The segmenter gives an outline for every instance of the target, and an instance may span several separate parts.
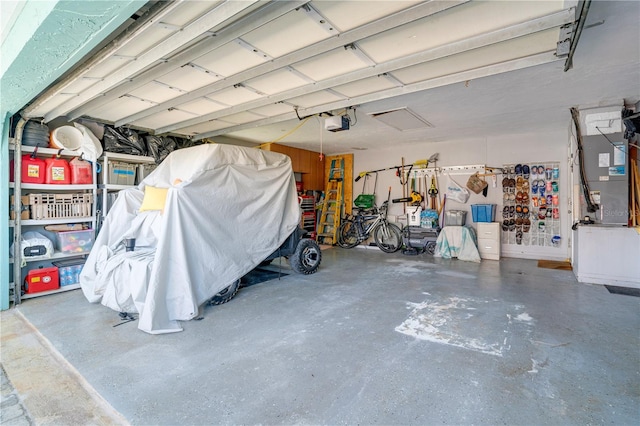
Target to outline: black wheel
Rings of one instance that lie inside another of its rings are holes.
[[[340,247],[349,249],[354,247],[359,244],[358,234],[355,223],[350,221],[345,221],[339,226],[337,234],[337,243]]]
[[[211,305],[218,305],[226,303],[232,299],[237,293],[240,287],[240,280],[236,280],[235,282],[218,293],[211,298],[208,303]]]
[[[260,263],[259,266],[267,266],[271,264],[273,259],[268,259],[270,260],[265,260]]]
[[[401,234],[402,232],[397,225],[390,223],[380,223],[373,231],[375,244],[383,251],[387,253],[392,253],[400,249],[402,245],[402,239]]]
[[[292,268],[295,272],[302,274],[311,274],[317,271],[321,262],[322,255],[321,254],[321,250],[318,244],[313,239],[300,239],[292,256],[290,256],[289,261]]]
[[[426,253],[428,253],[430,255],[434,255],[436,248],[436,242],[432,241],[431,241],[427,243],[426,248]]]

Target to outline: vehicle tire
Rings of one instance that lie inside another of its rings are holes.
[[[397,225],[390,223],[385,224],[381,223],[373,231],[374,240],[376,245],[383,251],[387,253],[394,253],[402,247],[402,238],[401,236],[402,232]]]
[[[274,259],[268,259],[270,260],[265,260],[261,262],[260,263],[258,266],[267,266],[271,264],[273,260]]]
[[[213,305],[218,305],[226,303],[230,301],[237,293],[240,287],[240,280],[236,280],[235,282],[221,291],[215,295],[209,300],[208,304]]]
[[[290,265],[295,272],[302,274],[314,274],[318,269],[322,258],[320,246],[313,239],[301,239],[296,247],[295,252],[289,258]]]
[[[345,221],[339,226],[337,234],[337,242],[338,246],[348,249],[355,247],[359,244],[358,234],[355,223],[351,221]]]
[[[435,254],[436,246],[436,242],[432,241],[429,241],[426,246],[426,253],[430,255],[434,255]]]

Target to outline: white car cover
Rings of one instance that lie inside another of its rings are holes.
[[[198,315],[199,306],[254,268],[279,247],[299,224],[300,211],[290,157],[281,154],[231,145],[208,144],[174,151],[136,188],[122,190],[105,219],[80,276],[81,289],[89,302],[102,304],[119,312],[139,313],[139,329],[152,334],[182,331],[178,321],[189,320]],[[139,211],[145,195],[145,186],[168,189],[163,211]],[[126,252],[123,238],[136,238],[136,250]]]

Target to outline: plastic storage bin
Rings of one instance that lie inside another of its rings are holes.
[[[460,210],[450,210],[445,212],[445,226],[465,226],[467,212]]]
[[[472,214],[473,222],[493,222],[495,217],[496,205],[494,204],[471,204],[472,210]]]
[[[108,184],[123,185],[135,185],[136,169],[136,165],[131,163],[122,162],[116,161],[108,161],[107,167],[108,179]]]
[[[58,250],[64,253],[81,253],[88,252],[91,250],[94,240],[94,229],[89,229],[87,230],[72,231],[56,232],[56,241]]]
[[[29,202],[31,210],[31,218],[35,220],[65,218],[73,218],[88,217],[92,216],[93,194],[83,193],[66,193],[60,194],[44,193],[38,194],[29,194]]]
[[[77,284],[79,283],[79,277],[85,262],[85,259],[78,259],[74,260],[51,262],[58,267],[59,282],[61,287]]]
[[[354,205],[359,208],[362,209],[370,209],[374,206],[375,200],[375,195],[373,194],[359,194],[354,201]]]

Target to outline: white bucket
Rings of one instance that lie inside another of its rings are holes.
[[[422,208],[419,206],[407,206],[408,216],[408,222],[409,226],[420,226]]]
[[[51,132],[50,145],[53,148],[64,149],[73,151],[78,149],[82,146],[83,140],[83,136],[81,131],[72,126],[61,126]]]

